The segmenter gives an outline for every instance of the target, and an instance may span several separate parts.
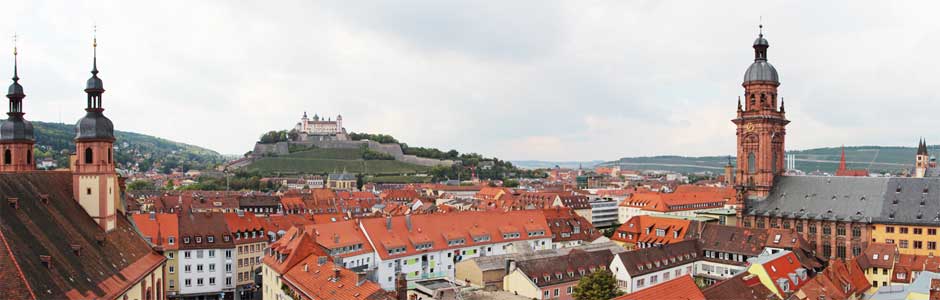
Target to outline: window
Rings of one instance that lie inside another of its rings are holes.
[[[188,237],[184,237],[183,240],[185,244],[189,244],[190,242],[190,238]]]
[[[4,152],[4,164],[8,165],[12,163],[12,157],[11,150],[7,149]]]
[[[174,259],[175,255],[174,252],[167,252],[167,258],[170,259]]]
[[[215,257],[215,250],[208,250],[208,257],[212,258]]]
[[[650,283],[652,284],[656,284],[658,281],[658,275],[652,275],[650,278]]]
[[[175,287],[175,281],[173,279],[169,279],[171,280],[168,280],[168,286],[170,289],[174,289]]]
[[[755,155],[753,152],[749,152],[747,157],[748,173],[752,174],[756,173],[756,160]]]
[[[937,245],[937,243],[933,241],[928,241],[927,244],[927,249],[930,250],[935,250]]]
[[[191,258],[191,252],[189,251],[184,251],[184,258],[188,259]]]
[[[91,148],[89,147],[85,149],[84,158],[85,165],[86,164],[91,164],[93,161],[93,152]]]
[[[852,229],[852,237],[855,238],[859,238],[861,235],[861,227],[859,226],[853,226]]]
[[[885,239],[885,243],[890,244],[894,244],[895,240],[894,242],[894,239]]]
[[[810,224],[809,227],[809,234],[815,234],[817,233],[817,229],[816,224]]]
[[[196,236],[195,238],[195,242],[197,243],[201,243],[202,241],[202,237],[200,236]]]
[[[169,238],[168,236],[168,244],[173,245],[175,244],[175,237],[170,236]]]
[[[191,265],[184,265],[184,272],[188,273],[191,272]]]
[[[930,235],[935,235],[937,234],[937,230],[934,228],[928,228],[927,230],[927,234]]]
[[[186,287],[190,287],[192,284],[191,279],[185,279],[184,284]]]
[[[923,242],[921,241],[913,241],[913,248],[916,249],[922,249],[923,247]]]
[[[210,272],[214,272],[215,270],[215,264],[209,264],[209,270]]]
[[[112,163],[112,149],[109,148],[108,151],[108,163]]]
[[[899,247],[902,248],[908,248],[909,244],[908,245],[908,240],[900,240],[899,243]]]
[[[197,264],[196,267],[197,272],[203,272],[204,268],[202,264]]]
[[[638,279],[636,283],[637,288],[643,287],[645,284],[645,279]]]
[[[826,235],[830,235],[832,230],[831,226],[827,225],[823,225],[822,230],[823,228],[823,234]]]
[[[215,277],[210,277],[209,280],[209,284],[211,285],[215,285]]]
[[[574,287],[570,286],[568,287],[567,288],[567,294],[570,295],[573,293],[573,288]]]
[[[553,295],[556,297],[560,295],[559,290],[558,288],[555,288],[553,292]]]
[[[202,286],[204,282],[203,278],[197,278],[197,284],[198,286]]]
[[[899,232],[901,234],[908,234],[909,232],[909,228],[907,227],[900,227]]]
[[[27,164],[31,164],[32,162],[32,152],[31,150],[27,150],[26,161]]]
[[[175,273],[175,267],[171,265],[169,266],[168,267],[168,272],[171,273]]]
[[[225,257],[227,258],[231,258],[232,256],[232,251],[230,250],[225,250]]]
[[[214,241],[214,236],[207,236],[207,242],[209,243],[213,243]]]
[[[895,232],[895,228],[892,226],[886,226],[885,228],[885,232],[888,233],[893,233]]]
[[[846,230],[845,225],[839,224],[840,225],[835,225],[837,226],[836,230],[837,232],[837,236],[845,236],[846,232]]]
[[[196,253],[196,257],[199,258],[203,258],[203,254],[204,254],[203,250],[197,250]],[[199,239],[197,236],[197,241],[198,243]]]
[[[913,233],[919,235],[923,234],[923,229],[921,228],[914,228],[913,231]]]

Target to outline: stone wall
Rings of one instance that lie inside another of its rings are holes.
[[[256,157],[267,156],[285,155],[289,154],[288,142],[278,142],[273,144],[268,144],[256,143],[256,144],[252,153],[252,156]]]

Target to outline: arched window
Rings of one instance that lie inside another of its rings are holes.
[[[26,163],[28,164],[32,164],[32,152],[31,150],[27,150],[26,159]]]
[[[748,155],[747,159],[748,159],[747,163],[748,167],[748,174],[752,174],[756,173],[756,158],[754,153],[749,151]]]
[[[85,149],[84,158],[84,160],[85,164],[89,164],[93,163],[93,153],[91,148],[89,147]]]
[[[4,152],[4,164],[7,165],[11,164],[12,160],[12,157],[11,150],[7,149]]]
[[[108,163],[112,163],[112,150],[113,149],[109,148],[108,153]]]

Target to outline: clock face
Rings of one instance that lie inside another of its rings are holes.
[[[748,132],[754,131],[754,125],[752,124],[746,124],[744,127],[745,131]]]

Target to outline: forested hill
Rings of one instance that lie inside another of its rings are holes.
[[[845,148],[848,169],[866,169],[873,173],[900,173],[913,167],[916,152],[916,148],[912,147],[878,146],[854,146]],[[645,170],[666,170],[682,172],[690,172],[711,171],[715,173],[721,173],[724,165],[728,163],[728,156],[687,157],[683,156],[655,156],[651,157],[627,157],[601,165],[621,165],[624,169]],[[837,169],[841,154],[842,147],[828,147],[811,149],[787,151],[787,154],[795,156],[796,169],[808,172],[818,171],[832,173]],[[940,145],[928,146],[928,152],[932,155],[940,154]]]
[[[115,158],[120,169],[147,171],[155,167],[158,171],[167,172],[174,168],[180,168],[183,172],[192,169],[202,169],[211,167],[224,161],[223,157],[215,151],[192,145],[172,141],[157,137],[125,131],[115,131]],[[36,157],[37,161],[47,158],[54,159],[59,167],[68,167],[68,157],[74,150],[74,141],[75,133],[73,124],[51,123],[32,121],[35,130],[36,142]]]

